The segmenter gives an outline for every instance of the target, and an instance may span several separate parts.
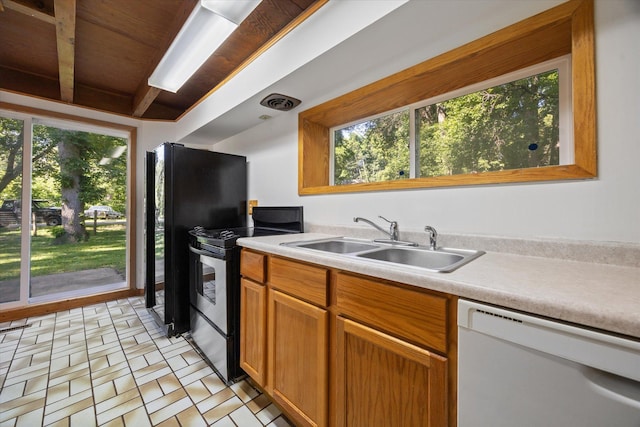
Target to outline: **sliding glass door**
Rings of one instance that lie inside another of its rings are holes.
[[[74,123],[37,118],[13,118],[2,115],[0,125],[0,184],[0,199],[3,205],[0,236],[0,304],[24,305],[29,303],[51,301],[127,288],[127,190],[129,138],[126,133]],[[21,166],[20,175],[12,171],[19,162]]]
[[[25,140],[31,140],[25,133],[29,131],[31,126],[30,119],[25,125],[25,120],[18,118],[0,116],[0,242],[0,303],[14,303],[25,299],[27,294],[27,288],[21,285],[21,279],[28,279],[21,277],[21,263],[23,259],[27,259],[22,252],[25,247],[23,243],[22,224],[18,203],[23,193],[23,161],[25,150]]]

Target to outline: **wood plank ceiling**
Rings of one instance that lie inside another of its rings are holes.
[[[0,89],[129,116],[151,119],[176,120],[200,100],[324,4],[328,0],[264,0],[185,85],[175,94],[148,86],[147,79],[197,3],[197,0],[0,0]]]

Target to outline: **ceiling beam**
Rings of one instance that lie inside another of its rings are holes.
[[[54,4],[58,61],[60,88],[60,96],[62,101],[73,103],[74,85],[75,47],[76,11],[76,0],[55,0]]]
[[[133,100],[133,110],[132,115],[135,117],[141,117],[147,110],[154,101],[159,94],[161,89],[150,86],[145,82],[139,86]]]
[[[142,117],[147,110],[155,100],[162,90],[148,86],[148,78],[153,72],[172,42],[174,37],[180,30],[182,26],[191,13],[198,2],[197,0],[187,0],[181,2],[179,9],[175,11],[175,16],[172,23],[167,29],[164,39],[159,41],[157,50],[151,61],[144,75],[145,77],[140,83],[137,89],[133,100],[132,113],[133,117]]]
[[[55,19],[52,11],[42,7],[42,4],[35,1],[23,0],[20,1],[16,0],[1,0],[0,7],[0,12],[2,8],[15,11],[35,18],[51,24],[55,24]]]

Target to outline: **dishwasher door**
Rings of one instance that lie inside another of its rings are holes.
[[[465,300],[460,300],[458,307],[458,364],[458,427],[554,427],[640,427],[640,342]]]

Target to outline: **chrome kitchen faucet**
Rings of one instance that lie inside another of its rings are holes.
[[[382,216],[378,217],[386,221],[391,225],[388,232],[378,225],[367,219],[359,217],[354,217],[354,222],[358,222],[361,221],[366,223],[372,226],[382,232],[388,235],[392,241],[398,241],[399,232],[398,231],[398,225],[396,221],[392,221],[388,220]]]

